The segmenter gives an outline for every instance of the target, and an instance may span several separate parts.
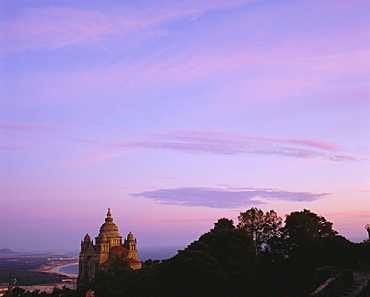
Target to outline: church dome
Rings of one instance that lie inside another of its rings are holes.
[[[98,236],[101,241],[106,241],[107,239],[107,238],[104,232],[102,233],[100,233],[99,236]]]
[[[105,223],[102,224],[100,228],[100,232],[99,232],[101,235],[105,233],[106,237],[116,237],[120,236],[119,234],[117,225],[113,222],[113,218],[111,216],[110,208],[108,208],[107,216],[105,219]]]

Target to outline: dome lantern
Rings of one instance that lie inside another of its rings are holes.
[[[107,216],[105,220],[107,222],[112,222],[113,220],[113,218],[111,216],[110,208],[108,208]]]
[[[100,228],[99,235],[103,234],[104,233],[106,237],[106,238],[119,237],[120,237],[117,225],[113,222],[113,219],[111,213],[110,208],[108,208],[107,216],[105,219],[105,223],[102,224]]]

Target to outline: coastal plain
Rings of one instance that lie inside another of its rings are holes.
[[[9,278],[13,278],[13,287],[19,287],[31,291],[38,290],[47,292],[51,290],[52,291],[54,287],[62,287],[66,285],[68,287],[73,287],[76,282],[77,275],[65,273],[60,271],[60,268],[78,263],[78,257],[76,256],[41,254],[17,253],[11,253],[13,254],[0,255],[0,289],[6,289],[9,285]]]

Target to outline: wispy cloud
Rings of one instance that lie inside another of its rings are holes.
[[[9,152],[9,151],[13,151],[17,150],[15,147],[11,146],[4,145],[0,145],[0,151]]]
[[[100,152],[93,155],[76,161],[72,161],[61,164],[60,168],[75,168],[87,166],[105,161],[115,158],[127,152],[109,153],[100,153]],[[88,154],[92,155],[92,152]],[[87,154],[89,153],[84,153]]]
[[[49,125],[27,124],[29,123],[0,123],[0,129],[9,130],[19,131],[34,130],[57,130],[66,129],[66,127],[57,126]]]
[[[229,110],[244,108],[250,105],[282,100],[304,94],[309,94],[314,102],[320,99],[320,104],[332,100],[322,96],[316,99],[317,94],[328,93],[337,98],[348,94],[348,98],[342,102],[336,100],[335,105],[352,104],[355,99],[360,104],[367,107],[368,101],[366,95],[369,91],[368,84],[358,85],[337,83],[355,77],[365,77],[369,70],[367,65],[369,50],[350,51],[344,54],[330,55],[323,55],[319,52],[315,57],[305,52],[298,54],[289,50],[293,43],[288,43],[283,47],[273,51],[266,49],[245,49],[241,51],[232,51],[225,46],[215,50],[208,47],[213,45],[206,44],[201,47],[190,47],[180,53],[171,52],[162,59],[158,60],[160,52],[156,51],[147,55],[139,61],[122,60],[113,65],[102,64],[85,70],[76,70],[70,73],[62,74],[50,74],[53,79],[49,87],[38,95],[48,100],[55,100],[54,92],[67,99],[72,89],[74,94],[91,94],[92,99],[96,94],[102,94],[108,98],[116,98],[117,94],[136,92],[140,94],[150,88],[151,93],[164,92],[177,87],[192,83],[198,83],[211,84],[210,92],[214,98],[211,106]],[[200,106],[204,108],[204,103],[200,102]],[[294,43],[302,43],[296,39]],[[353,95],[355,89],[357,94]]]
[[[9,19],[2,23],[3,30],[1,35],[5,45],[4,49],[8,51],[34,50],[47,49],[56,49],[73,44],[97,42],[113,36],[121,38],[133,34],[140,32],[143,37],[153,34],[155,27],[161,24],[175,20],[185,18],[194,19],[206,11],[215,9],[239,6],[245,3],[255,1],[235,0],[228,3],[221,1],[204,1],[200,4],[195,2],[190,5],[185,5],[180,2],[178,3],[170,2],[161,6],[154,5],[154,6],[147,5],[146,10],[127,6],[120,6],[115,9],[108,9],[104,12],[84,9],[75,9],[53,6],[49,6],[38,8],[24,8],[16,19]]]
[[[288,98],[304,92],[319,90],[321,94],[325,91],[343,88],[339,95],[351,91],[350,104],[357,99],[352,95],[353,90],[358,90],[357,86],[342,84],[343,80],[356,76],[365,77],[369,71],[368,67],[369,53],[367,48],[351,48],[368,37],[370,31],[366,27],[352,32],[339,28],[336,34],[317,34],[314,44],[310,38],[294,35],[277,41],[275,46],[256,47],[243,45],[236,51],[232,42],[220,45],[208,39],[203,43],[188,43],[181,51],[163,47],[156,47],[140,59],[119,59],[114,63],[105,63],[64,73],[47,73],[49,83],[47,88],[44,84],[46,77],[42,77],[35,83],[44,85],[35,93],[48,100],[55,100],[59,96],[65,100],[71,99],[70,92],[84,99],[83,93],[90,101],[95,94],[104,94],[105,98],[116,97],[120,94],[149,89],[152,94],[159,90],[168,90],[180,85],[202,81],[204,84],[212,83],[217,100],[212,104],[235,109],[247,106],[253,102],[263,102]],[[110,42],[124,39],[128,36],[134,38],[121,43],[119,48],[128,44],[136,44],[136,38],[146,38],[152,34],[169,34],[172,40],[179,32],[173,31],[165,33],[158,31],[167,30],[163,24],[182,19],[190,19],[209,10],[242,5],[251,1],[236,1],[210,1],[175,3],[166,3],[165,8],[153,7],[143,11],[127,7],[121,7],[115,11],[76,10],[52,6],[23,9],[17,19],[9,19],[2,24],[3,48],[10,50],[35,50],[60,48],[70,44],[85,44],[103,41],[106,47],[115,48]],[[265,40],[273,40],[274,31],[268,31],[260,24],[266,21],[265,15],[241,22],[234,21],[226,22],[225,26],[230,30],[252,31],[261,30],[258,34],[263,36]],[[362,98],[367,98],[368,88],[364,83]],[[215,85],[225,86],[219,90]]]
[[[130,194],[133,197],[141,197],[153,200],[161,204],[191,206],[200,206],[212,208],[218,208],[231,209],[254,206],[264,204],[263,200],[268,199],[301,202],[305,201],[307,202],[316,200],[331,194],[324,193],[294,192],[270,189],[241,188],[240,190],[232,189],[190,187],[186,187],[187,188],[161,189]]]
[[[265,155],[303,159],[318,159],[330,161],[345,162],[360,161],[364,159],[352,155],[346,154],[344,149],[334,143],[319,140],[299,138],[300,139],[283,139],[262,137],[233,133],[214,131],[172,130],[157,131],[155,130],[137,130],[110,128],[93,128],[106,131],[113,134],[109,138],[114,140],[85,139],[80,137],[73,137],[74,141],[86,144],[93,148],[84,153],[84,157],[82,160],[65,163],[62,167],[70,167],[81,166],[106,160],[138,150],[169,150],[192,154],[238,155]],[[91,130],[87,127],[77,126],[64,126],[42,125],[22,123],[0,123],[0,129],[7,131],[29,132],[41,130],[51,131],[58,130]],[[2,149],[7,151],[11,147],[9,144],[4,144]],[[123,137],[125,141],[120,141]]]
[[[37,9],[32,8],[24,10],[21,19],[13,20],[3,25],[7,28],[6,32],[10,32],[13,34],[5,34],[4,38],[7,42],[8,50],[23,50],[27,49],[31,50],[59,48],[69,44],[87,41],[96,41],[100,38],[102,34],[107,34],[112,30],[109,28],[114,28],[108,21],[108,17],[100,12],[78,11],[70,9],[54,7],[47,7],[49,8]],[[120,29],[124,32],[132,25],[128,20],[125,24],[121,23]]]
[[[195,12],[193,11],[181,11],[182,16],[179,11],[150,17],[138,14],[138,12],[129,8],[121,9],[121,13],[116,12],[110,13],[104,13],[99,11],[79,10],[51,6],[42,8],[27,8],[22,11],[21,17],[3,23],[4,30],[2,36],[3,40],[7,42],[5,47],[8,51],[27,50],[54,49],[60,48],[67,45],[90,42],[96,42],[110,36],[118,36],[122,37],[135,32],[171,19],[182,17]]]
[[[343,150],[337,145],[321,141],[301,139],[282,139],[266,138],[221,132],[209,131],[171,131],[161,134],[153,135],[149,138],[135,141],[121,143],[117,143],[106,148],[108,149],[117,150],[130,147],[145,149],[162,149],[179,151],[196,154],[210,154],[231,155],[252,154],[273,155],[283,157],[290,157],[308,159],[323,159],[333,161],[359,161],[360,159],[354,156],[338,153]]]

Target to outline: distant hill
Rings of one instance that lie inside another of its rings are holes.
[[[17,253],[9,249],[5,248],[4,249],[0,249],[0,254],[15,254]]]

